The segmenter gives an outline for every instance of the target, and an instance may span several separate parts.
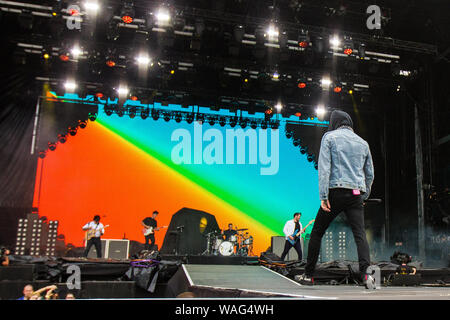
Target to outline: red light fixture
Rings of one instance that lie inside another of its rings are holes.
[[[340,93],[342,91],[342,87],[338,86],[337,85],[334,89],[335,94],[336,93]]]
[[[127,15],[123,16],[122,17],[122,21],[127,24],[129,24],[133,22],[133,18],[131,16]]]
[[[139,99],[135,96],[131,96],[131,98],[130,99],[134,101],[137,101]]]
[[[107,66],[109,67],[113,67],[117,64],[112,60],[107,60],[106,63]]]
[[[104,96],[104,94],[100,92],[99,92],[94,95],[98,98],[103,98]]]
[[[302,89],[306,87],[306,83],[304,82],[299,82],[298,84],[298,88]]]
[[[269,115],[273,113],[272,109],[268,109],[265,111],[266,112],[264,113]]]
[[[301,117],[302,114],[300,112],[296,112],[298,113],[295,113],[296,118],[297,117]]]
[[[344,51],[345,54],[347,55],[351,55],[353,51],[351,48],[346,48]]]
[[[299,44],[299,46],[303,48],[307,48],[309,45],[310,44],[306,41],[300,41]]]
[[[69,59],[70,59],[68,55],[64,54],[62,54],[59,56],[60,60],[67,62],[65,61],[69,61]]]
[[[73,9],[70,9],[69,13],[71,16],[75,16],[79,15],[80,12],[76,9],[72,8]]]

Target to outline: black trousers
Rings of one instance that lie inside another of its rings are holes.
[[[155,238],[154,233],[153,233],[146,236],[145,237],[145,245],[144,249],[147,250],[153,249],[154,248]],[[150,239],[150,243],[149,245],[149,241]]]
[[[97,253],[97,257],[100,258],[102,258],[101,241],[100,237],[94,237],[89,240],[88,240],[84,254],[84,257],[87,257],[90,249],[94,244]]]
[[[364,274],[370,263],[370,259],[369,248],[366,236],[364,224],[364,213],[362,195],[354,195],[351,189],[330,189],[329,194],[329,200],[331,208],[331,212],[327,212],[320,208],[315,219],[315,222],[310,237],[308,248],[307,263],[305,267],[305,274],[310,277],[313,275],[320,251],[321,240],[330,223],[342,212],[344,212],[351,227],[357,248],[360,273]]]
[[[296,251],[298,256],[298,260],[302,260],[302,251],[301,246],[300,239],[297,239],[297,240],[293,246],[287,239],[285,242],[285,246],[283,252],[281,256],[281,260],[284,260],[289,251],[292,247],[294,247]]]

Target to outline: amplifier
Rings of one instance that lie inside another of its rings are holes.
[[[102,258],[116,259],[120,260],[124,259],[128,259],[129,255],[129,240],[123,239],[101,239],[102,249]],[[88,254],[88,258],[97,258],[97,254],[94,246],[92,246]]]

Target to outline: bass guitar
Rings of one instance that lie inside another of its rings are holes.
[[[293,240],[289,238],[288,239],[289,242],[293,245],[295,245],[296,241],[298,240],[300,235],[303,233],[304,233],[308,226],[312,224],[315,220],[313,219],[301,230],[296,229],[294,233],[292,234]]]

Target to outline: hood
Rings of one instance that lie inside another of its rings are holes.
[[[350,115],[343,111],[338,110],[334,110],[331,114],[330,118],[329,131],[335,130],[341,126],[348,126],[353,128],[353,122],[350,116]]]

